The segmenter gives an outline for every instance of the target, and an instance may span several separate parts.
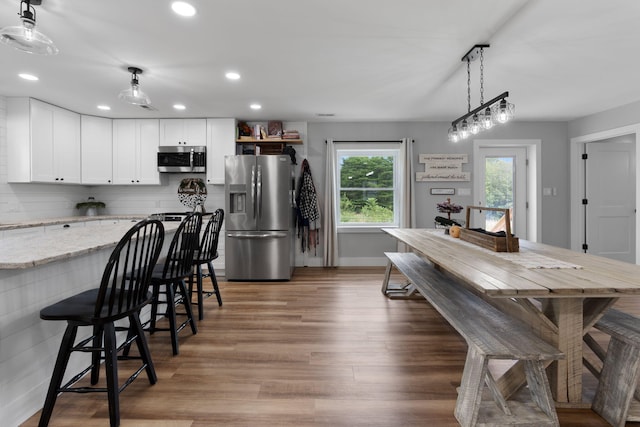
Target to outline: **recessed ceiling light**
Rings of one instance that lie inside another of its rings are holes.
[[[186,108],[186,106],[182,104],[174,104],[173,107],[174,109],[179,110],[185,110]]]
[[[225,75],[226,78],[230,80],[237,80],[241,77],[239,73],[235,72],[227,72]]]
[[[171,6],[173,11],[180,16],[189,17],[193,16],[197,13],[195,7],[190,4],[186,2],[181,1],[173,2]]]
[[[37,81],[40,79],[36,76],[31,74],[25,73],[22,73],[18,74],[18,76],[23,79],[31,81]]]
[[[259,110],[263,107],[259,104],[255,103],[250,105],[250,108],[254,110]]]
[[[96,107],[100,110],[107,111],[111,110],[111,107],[107,105],[99,105]]]

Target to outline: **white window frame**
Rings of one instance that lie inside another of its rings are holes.
[[[402,216],[404,190],[404,175],[401,171],[403,164],[401,157],[402,146],[396,142],[391,142],[359,143],[355,142],[353,143],[338,143],[334,145],[336,164],[335,176],[337,177],[334,183],[336,187],[334,193],[335,195],[334,199],[335,211],[338,217],[336,218],[337,232],[369,232],[374,230],[378,230],[383,227],[399,227]],[[394,218],[393,222],[385,223],[342,223],[340,220],[341,211],[340,210],[340,171],[341,167],[340,158],[347,155],[356,157],[371,156],[378,156],[393,157],[394,161],[394,184],[392,189],[394,194]]]

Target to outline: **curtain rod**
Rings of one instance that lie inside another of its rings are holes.
[[[404,141],[402,140],[361,140],[341,141],[335,140],[332,142],[337,143],[390,143],[388,142],[395,143],[401,143]],[[411,142],[414,142],[413,138],[412,140],[411,138]],[[325,140],[325,143],[327,143],[327,140]]]

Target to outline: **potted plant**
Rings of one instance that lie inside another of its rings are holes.
[[[85,216],[97,216],[97,208],[105,208],[105,202],[96,201],[93,197],[89,197],[87,201],[83,202],[76,203],[76,209],[86,209]]]

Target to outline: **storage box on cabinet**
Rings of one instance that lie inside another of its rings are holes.
[[[79,184],[81,180],[80,115],[65,109],[33,99],[20,97],[7,99],[7,176],[8,182],[34,182]]]
[[[160,184],[160,177],[157,167],[157,150],[159,142],[159,119],[113,119],[113,183],[125,185],[148,184],[156,185]]]

